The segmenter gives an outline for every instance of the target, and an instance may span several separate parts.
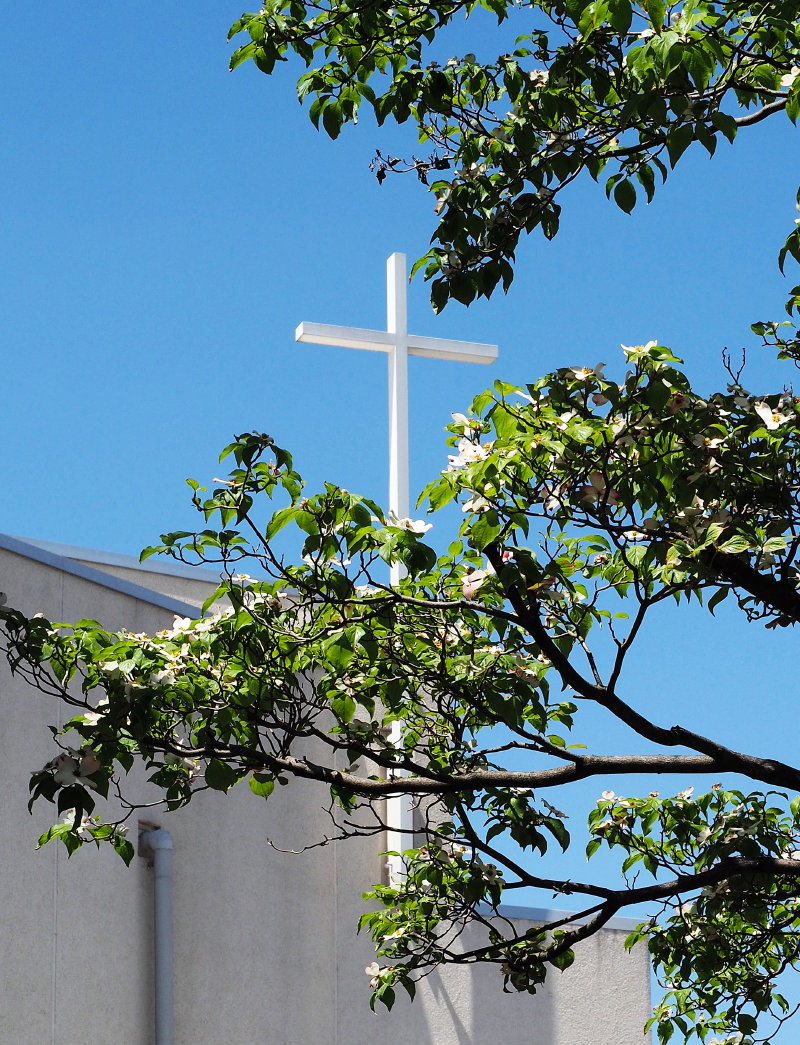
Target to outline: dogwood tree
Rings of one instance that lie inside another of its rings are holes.
[[[443,963],[492,963],[509,990],[534,992],[552,968],[565,969],[583,941],[627,909],[648,911],[628,944],[646,946],[668,993],[652,1018],[661,1039],[769,1040],[791,1011],[775,982],[800,960],[800,767],[724,744],[687,723],[649,715],[626,668],[653,615],[665,601],[714,609],[730,598],[756,629],[788,628],[800,619],[800,404],[790,391],[751,393],[733,370],[727,387],[709,396],[695,392],[668,348],[652,343],[625,349],[627,371],[609,378],[601,366],[560,369],[521,389],[498,383],[452,420],[450,464],[423,492],[420,511],[442,522],[387,517],[379,505],[331,485],[309,495],[290,455],[262,433],[241,435],[225,452],[235,467],[212,491],[191,484],[205,529],[166,535],[153,551],[220,566],[225,580],[208,601],[208,615],[150,636],[108,631],[92,620],[65,626],[0,608],[10,665],[70,707],[55,759],[31,778],[31,800],[51,800],[63,817],[40,841],[59,839],[72,851],[86,841],[109,842],[128,860],[133,849],[98,803],[140,761],[172,810],[190,802],[198,789],[248,788],[262,801],[297,777],[317,782],[343,837],[385,832],[387,797],[406,795],[417,811],[390,880],[375,885],[364,921],[378,948],[370,974],[374,1000],[391,1006],[396,992]],[[311,99],[310,116],[334,138],[366,102],[379,120],[412,121],[432,152],[424,159],[376,158],[378,177],[406,168],[431,185],[440,219],[432,250],[422,261],[436,308],[510,285],[518,238],[535,227],[556,234],[561,190],[586,171],[628,212],[695,142],[709,150],[759,120],[798,113],[798,19],[792,3],[541,0],[383,4],[270,0],[232,28],[250,35],[232,64],[251,59],[265,72],[293,54],[306,64],[299,93]],[[441,36],[460,15],[477,16],[480,8],[525,34],[496,59],[450,58]],[[540,890],[548,908],[554,896],[576,912],[521,935],[498,908],[519,889]],[[546,854],[576,847],[618,859],[622,877],[554,875]],[[591,707],[628,732],[628,755],[577,746],[572,738]],[[596,779],[598,797],[582,830],[566,823],[559,794]],[[794,330],[763,322],[755,332],[789,362],[800,355]],[[632,796],[623,781],[643,776],[663,788]],[[386,564],[400,562],[407,576],[390,585]],[[796,230],[781,253],[800,257]],[[687,777],[709,782],[704,794],[686,787]]]
[[[374,1001],[392,1004],[395,992],[445,962],[495,964],[507,990],[534,992],[551,969],[569,967],[575,949],[621,911],[646,904],[647,915],[627,943],[647,946],[668,993],[653,1018],[662,1042],[679,1035],[730,1041],[768,1040],[790,1011],[775,981],[800,959],[800,767],[728,746],[669,716],[651,717],[625,666],[652,613],[667,600],[714,609],[728,597],[756,628],[785,628],[800,620],[800,401],[789,393],[753,395],[733,372],[726,390],[704,397],[695,392],[669,349],[652,343],[625,349],[628,372],[613,381],[601,367],[560,369],[521,389],[498,383],[450,423],[450,462],[423,493],[423,504],[453,539],[435,548],[425,519],[387,518],[378,505],[331,485],[309,496],[289,454],[264,434],[242,435],[225,451],[235,466],[210,492],[191,483],[205,529],[166,535],[154,552],[220,565],[225,578],[207,605],[229,605],[151,636],[108,631],[90,620],[67,627],[2,609],[8,655],[14,668],[70,706],[58,757],[31,778],[32,799],[52,800],[66,816],[41,839],[60,838],[71,851],[86,841],[110,841],[127,860],[132,851],[116,823],[106,823],[96,803],[111,787],[124,794],[126,772],[140,760],[171,810],[190,802],[198,789],[250,788],[258,802],[295,778],[316,781],[343,838],[385,831],[387,797],[405,794],[416,808],[415,832],[406,835],[393,878],[374,887],[363,924],[375,938],[378,960],[369,968]],[[498,908],[521,888],[540,890],[546,907],[554,896],[576,912],[520,935]],[[621,878],[561,875],[542,869],[546,852],[574,847],[619,857]],[[571,735],[591,706],[627,730],[629,754],[573,745]],[[588,809],[588,830],[566,824],[561,793],[590,778],[601,797]],[[662,784],[632,797],[623,782],[632,775]],[[391,586],[386,563],[401,562],[408,575]],[[759,326],[765,342],[781,342],[777,326]],[[688,777],[709,782],[703,794],[686,787]],[[288,556],[292,531],[300,538],[297,557]]]
[[[309,116],[333,138],[367,110],[378,120],[412,124],[426,155],[408,159],[378,154],[373,162],[379,180],[396,171],[414,172],[435,197],[438,220],[430,251],[418,263],[432,282],[433,305],[440,309],[451,296],[464,303],[512,282],[515,252],[521,235],[539,227],[549,239],[558,231],[562,189],[584,174],[604,183],[607,194],[627,213],[642,199],[651,200],[657,185],[688,149],[698,146],[713,154],[722,138],[732,142],[741,131],[766,119],[787,117],[794,123],[800,111],[800,20],[793,0],[680,0],[407,0],[391,4],[362,0],[266,0],[258,12],[243,15],[230,30],[237,41],[248,37],[232,56],[232,68],[248,60],[269,75],[278,63],[295,59],[304,69],[298,81],[299,98],[310,101]],[[798,237],[793,232],[785,247],[798,257]],[[486,31],[486,19],[497,20],[506,33]]]

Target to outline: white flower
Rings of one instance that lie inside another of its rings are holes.
[[[216,621],[210,617],[206,617],[197,621],[193,629],[195,633],[209,632],[214,628]]]
[[[85,724],[90,725],[95,725],[106,712],[105,710],[108,706],[108,699],[106,697],[99,699],[97,706],[97,710],[84,713],[82,717]]]
[[[566,428],[570,421],[579,416],[576,410],[569,410],[571,411],[566,411],[559,415],[559,419],[556,426],[561,429]]]
[[[457,455],[448,455],[448,471],[462,467],[487,458],[492,448],[492,443],[482,444],[467,438],[461,438],[457,445]]]
[[[567,484],[559,484],[551,487],[543,486],[543,493],[547,495],[543,498],[543,510],[548,513],[556,511],[562,507],[562,498],[564,494],[568,489]]]
[[[470,634],[469,630],[459,623],[446,625],[435,635],[433,641],[442,646],[450,646],[458,644],[468,638]]]
[[[83,752],[69,748],[45,766],[45,770],[52,771],[54,779],[60,786],[66,787],[76,783],[85,785],[96,790],[96,785],[83,773],[83,763],[84,757],[88,759],[86,773],[94,772],[96,768],[100,768],[100,764],[89,752],[85,757]]]
[[[394,527],[401,528],[418,535],[423,535],[431,529],[433,524],[426,523],[421,520],[413,520],[409,518],[399,518],[393,511],[389,511],[389,525]]]
[[[175,681],[177,677],[177,667],[172,667],[159,669],[150,673],[147,680],[148,685],[154,688],[163,685],[172,685]]]
[[[693,437],[692,441],[693,445],[699,448],[705,448],[713,450],[719,447],[724,441],[724,437],[715,437],[713,438],[707,437],[701,434],[698,434]]]
[[[366,975],[370,977],[370,988],[375,989],[379,984],[383,973],[387,971],[386,969],[382,969],[377,962],[373,962],[364,969]]]
[[[594,377],[602,378],[604,376],[603,372],[605,365],[604,363],[599,363],[592,369],[581,367],[574,367],[569,369],[574,378],[580,381],[586,381]]]
[[[621,347],[625,353],[628,359],[635,359],[642,355],[646,354],[651,348],[655,347],[659,343],[655,340],[651,340],[644,345],[628,346],[622,344]]]
[[[476,419],[471,419],[462,413],[456,412],[451,414],[453,426],[460,428],[463,435],[470,438],[481,431],[482,423]]]
[[[790,72],[781,76],[780,85],[783,88],[790,88],[800,73],[800,67],[796,66],[792,66]]]
[[[63,786],[67,786],[76,782],[79,776],[79,763],[78,759],[69,754],[64,752],[49,764],[53,770],[53,774],[55,781]]]
[[[768,430],[774,430],[793,418],[793,414],[789,413],[784,413],[778,410],[774,410],[763,401],[759,401],[754,404],[754,410],[764,422],[765,426]]]
[[[481,513],[487,511],[491,508],[490,502],[483,496],[476,495],[462,504],[462,512],[467,513]]]
[[[383,938],[383,942],[399,938],[405,935],[406,931],[405,927],[401,926],[395,930],[384,937]]]
[[[616,798],[615,792],[612,790],[606,790],[601,793],[601,798],[598,802],[601,800],[608,801],[614,801]]]
[[[607,487],[605,477],[599,472],[594,472],[589,475],[589,485],[585,485],[579,488],[578,492],[581,500],[590,503],[594,503],[602,500],[610,504],[616,504],[619,499],[618,492]]]
[[[695,787],[691,786],[685,790],[681,792],[677,795],[677,799],[686,801],[690,799],[693,793],[694,788]]]
[[[199,763],[188,758],[184,758],[171,752],[164,753],[164,761],[166,765],[175,766],[180,766],[186,770],[190,778],[193,778],[199,774],[200,768]]]

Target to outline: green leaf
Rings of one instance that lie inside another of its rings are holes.
[[[725,113],[720,112],[716,112],[711,115],[710,120],[713,126],[718,129],[732,144],[736,136],[738,129],[735,118]]]
[[[232,71],[244,62],[253,57],[256,51],[256,44],[251,41],[247,44],[237,49],[230,58],[229,69]]]
[[[236,773],[227,763],[217,759],[212,759],[206,768],[204,776],[206,784],[212,789],[225,792],[231,788],[236,782],[238,778]]]
[[[473,516],[470,523],[469,532],[472,543],[477,550],[481,551],[494,541],[498,535],[501,528],[497,513],[492,509],[477,516]]]
[[[631,25],[633,12],[631,0],[609,0],[608,5],[608,18],[610,23],[617,32],[621,35],[626,34],[629,30]]]
[[[711,51],[701,44],[695,43],[683,49],[683,64],[697,89],[702,91],[707,88],[716,63],[715,58]]]
[[[112,836],[112,844],[114,849],[123,860],[127,867],[129,866],[135,854],[134,845],[118,831]]]
[[[626,213],[631,213],[636,203],[636,191],[632,182],[628,179],[624,179],[616,184],[613,191],[614,199],[618,206]]]
[[[656,31],[660,32],[663,27],[666,11],[666,0],[644,0],[644,6]]]
[[[343,114],[339,105],[331,101],[324,109],[322,115],[322,121],[324,129],[331,139],[336,139],[339,135],[343,122]]]
[[[682,155],[694,139],[695,135],[693,126],[690,124],[681,124],[670,131],[667,137],[667,149],[671,166],[674,167]]]
[[[250,789],[254,794],[267,799],[274,791],[275,781],[273,777],[257,773],[253,773],[249,779],[249,785]]]
[[[800,117],[800,78],[796,78],[791,87],[786,102],[786,114],[793,124],[797,123],[798,117]]]
[[[719,589],[709,600],[707,608],[713,615],[716,607],[728,596],[730,589],[725,587]]]
[[[735,535],[720,546],[720,550],[729,554],[740,554],[751,549],[752,543],[750,539],[743,535]]]

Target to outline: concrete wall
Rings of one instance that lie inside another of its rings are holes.
[[[452,969],[424,981],[412,1006],[403,995],[392,1013],[370,1013],[365,967],[374,958],[369,939],[354,934],[363,890],[381,877],[380,839],[328,846],[299,855],[278,852],[266,841],[287,850],[324,836],[331,826],[312,784],[294,783],[264,802],[242,788],[230,794],[201,793],[185,811],[143,813],[171,831],[174,840],[176,1045],[478,1045],[639,1045],[649,1009],[649,970],[645,951],[623,952],[624,932],[608,930],[583,945],[572,970],[555,975],[537,997],[502,994],[500,975],[489,969]],[[31,818],[26,811],[28,775],[55,754],[47,727],[65,717],[55,702],[11,678],[4,666],[0,670],[0,764],[2,768],[0,912],[5,946],[0,951],[0,1041],[25,1045],[149,1045],[152,1041],[152,872],[139,856],[127,869],[114,853],[85,847],[69,860],[60,844],[34,852],[35,839],[52,821],[53,808],[39,802]],[[0,550],[0,584],[12,605],[62,621],[91,616],[111,626],[151,632],[171,623],[172,613],[128,584],[115,589],[118,580],[92,560],[93,575],[79,575],[55,558],[39,562],[17,551]]]

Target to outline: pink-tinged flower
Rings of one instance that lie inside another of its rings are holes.
[[[462,592],[465,599],[472,599],[487,578],[488,574],[486,570],[474,570],[467,574],[462,581]]]
[[[88,776],[96,772],[102,768],[102,764],[97,758],[91,750],[85,750],[80,762],[80,774],[83,776]]]
[[[594,472],[589,475],[589,484],[580,487],[578,492],[581,500],[590,503],[594,503],[602,501],[613,505],[618,503],[619,497],[617,491],[612,489],[607,486],[605,478],[600,472]]]
[[[793,413],[785,413],[771,407],[763,401],[759,401],[754,404],[754,410],[762,420],[765,426],[769,430],[774,430],[793,418]]]

